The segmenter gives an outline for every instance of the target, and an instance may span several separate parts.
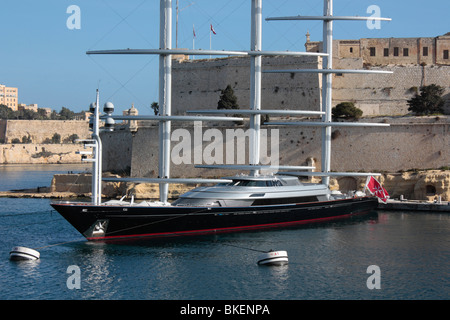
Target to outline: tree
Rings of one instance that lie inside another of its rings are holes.
[[[39,107],[37,112],[39,116],[40,121],[41,120],[43,120],[48,118],[47,115],[47,111],[44,109],[40,108]]]
[[[221,94],[220,99],[218,103],[217,109],[239,109],[238,103],[237,102],[237,98],[234,94],[234,90],[232,89],[230,85],[228,85],[225,89],[221,91]]]
[[[16,112],[12,110],[12,109],[7,106],[3,104],[0,104],[0,119],[12,119],[16,117]]]
[[[358,119],[362,116],[363,112],[362,110],[354,106],[354,103],[350,102],[342,102],[332,109],[332,117],[335,118],[353,118]]]
[[[60,112],[59,111],[60,119],[63,120],[70,120],[74,119],[75,113],[69,109],[64,107],[63,106]]]
[[[444,88],[434,84],[429,85],[421,87],[420,90],[420,94],[416,94],[413,98],[407,101],[409,106],[408,110],[413,112],[418,115],[427,115],[435,113],[443,113],[443,107],[445,102],[442,96],[444,92]]]
[[[50,119],[53,120],[58,120],[59,118],[59,117],[58,113],[54,110],[53,109],[50,115]]]
[[[153,109],[155,115],[158,115],[159,111],[159,106],[158,102],[154,102],[151,104],[151,108]]]
[[[79,140],[79,136],[77,134],[73,134],[71,135],[65,139],[64,140],[63,142],[66,143],[75,143],[78,138]]]

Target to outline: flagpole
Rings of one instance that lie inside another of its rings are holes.
[[[212,34],[211,36],[212,32],[211,27],[210,28],[210,51],[211,49],[211,42]],[[211,58],[211,54],[209,58],[210,60]]]
[[[365,186],[363,190],[364,194],[366,191],[367,188],[368,190],[368,184],[370,180],[371,177],[369,176],[367,176]]]
[[[193,50],[195,50],[195,36],[196,38],[195,30],[195,26],[193,23]],[[195,59],[195,55],[193,55],[193,60]]]

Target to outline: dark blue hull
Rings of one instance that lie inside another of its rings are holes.
[[[88,240],[97,240],[144,237],[163,237],[204,234],[223,232],[233,232],[271,228],[278,228],[310,223],[340,219],[360,214],[368,213],[376,209],[379,201],[374,197],[364,197],[339,200],[279,205],[273,205],[242,207],[192,207],[160,206],[156,207],[140,206],[98,206],[87,203],[53,203],[52,206]]]

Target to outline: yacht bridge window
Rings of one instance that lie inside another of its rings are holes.
[[[275,180],[233,180],[232,182],[226,183],[220,183],[216,185],[218,186],[254,186],[258,187],[275,186],[281,186],[283,185],[281,181],[279,180],[273,179]]]

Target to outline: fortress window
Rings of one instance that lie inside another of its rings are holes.
[[[350,53],[353,53],[353,49],[354,48],[350,47]]]
[[[403,56],[409,56],[409,49],[408,48],[404,48],[403,51]]]
[[[384,48],[384,57],[388,57],[389,55],[389,48]]]
[[[394,56],[399,56],[399,48],[398,47],[394,47]]]
[[[449,59],[449,50],[444,50],[443,53],[443,58],[445,59]]]
[[[423,56],[428,56],[428,47],[423,47]]]
[[[375,56],[376,54],[376,48],[374,47],[370,47],[370,56]]]
[[[427,196],[432,196],[436,194],[436,188],[432,185],[427,185],[426,188],[426,192]]]

